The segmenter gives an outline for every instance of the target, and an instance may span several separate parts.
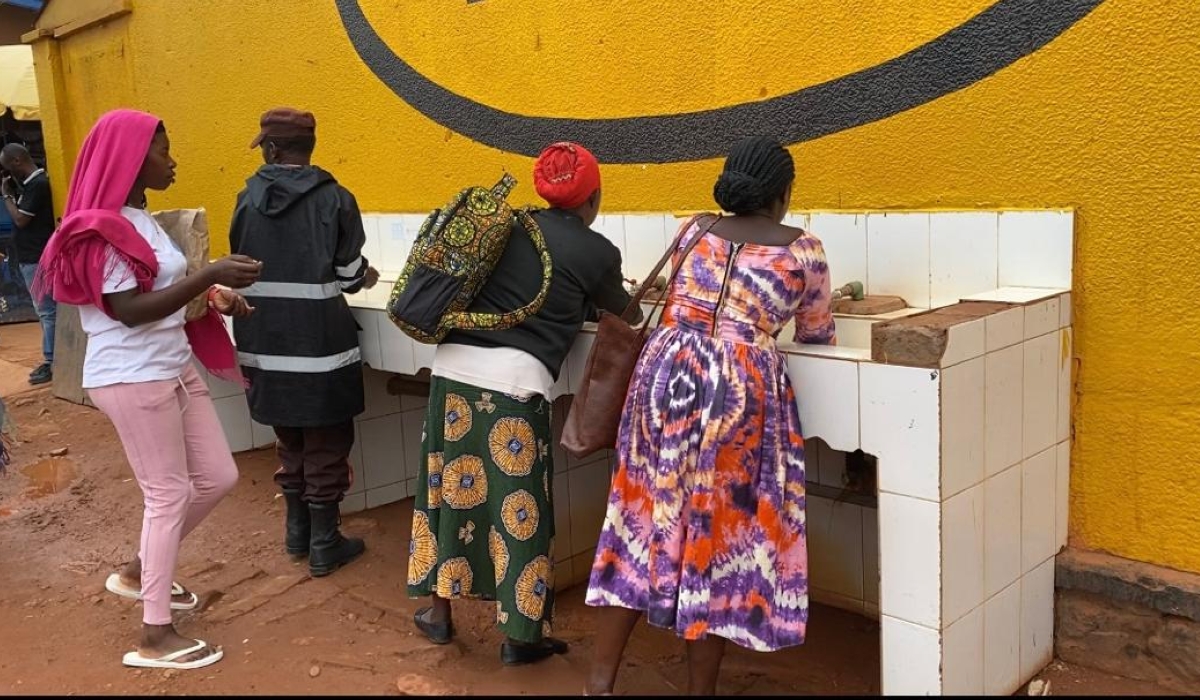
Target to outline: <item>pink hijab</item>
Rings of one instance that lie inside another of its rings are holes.
[[[112,312],[103,296],[103,282],[114,273],[113,259],[125,262],[132,270],[139,292],[150,292],[158,273],[158,260],[150,245],[120,212],[130,193],[160,122],[157,117],[143,112],[122,109],[106,113],[95,124],[84,142],[73,173],[62,223],[50,240],[40,261],[35,294],[50,292],[56,301],[74,305],[93,305],[112,317]],[[195,355],[211,374],[243,386],[247,385],[237,364],[235,352],[220,314],[211,308],[207,315],[185,325],[185,332]]]

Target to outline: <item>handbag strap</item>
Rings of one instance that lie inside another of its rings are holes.
[[[645,295],[663,267],[677,249],[679,244],[691,227],[685,226],[657,264],[648,278],[644,280],[638,291],[633,297],[623,313],[621,318],[626,318],[628,313],[639,304]],[[652,303],[652,307],[657,307],[660,303],[664,304],[687,256],[722,217],[721,213],[711,217],[707,226],[692,238],[680,256],[678,264],[674,266],[665,288],[659,299]],[[643,336],[647,331],[655,309],[652,308],[650,313],[646,314],[640,332]]]

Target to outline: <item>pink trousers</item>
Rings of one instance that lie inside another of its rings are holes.
[[[145,625],[171,624],[171,588],[181,542],[236,484],[238,473],[206,384],[190,363],[180,378],[172,380],[113,385],[88,391],[93,402],[109,417],[115,427],[145,499],[140,548]]]

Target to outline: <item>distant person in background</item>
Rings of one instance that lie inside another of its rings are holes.
[[[234,334],[241,364],[250,384],[247,395],[251,417],[275,430],[280,467],[274,476],[286,501],[285,552],[294,556],[307,556],[312,576],[326,576],[366,551],[362,539],[343,537],[339,529],[340,504],[353,481],[349,456],[355,440],[354,418],[365,409],[362,362],[357,325],[344,295],[374,286],[379,274],[361,254],[366,238],[356,198],[327,171],[310,163],[316,144],[314,115],[282,107],[264,113],[251,148],[260,148],[265,164],[246,181],[246,187],[238,196],[230,232],[231,251],[263,260],[263,279],[243,292],[257,310],[253,316],[234,320]]]
[[[43,168],[37,167],[26,148],[19,144],[9,144],[0,149],[0,167],[4,172],[1,187],[5,206],[16,228],[15,246],[20,272],[28,288],[41,324],[43,337],[42,346],[44,362],[30,373],[29,382],[34,386],[52,381],[56,319],[56,303],[49,293],[37,299],[32,290],[38,270],[39,261],[55,228],[55,221],[49,180]]]

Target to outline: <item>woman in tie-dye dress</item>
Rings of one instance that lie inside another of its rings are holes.
[[[671,290],[662,321],[645,346],[631,382],[618,437],[616,469],[587,594],[587,604],[607,608],[598,614],[599,632],[586,694],[610,694],[627,638],[643,612],[652,626],[672,629],[688,642],[689,694],[713,694],[726,639],[749,649],[771,651],[803,643],[808,612],[804,454],[797,404],[775,337],[794,319],[796,342],[826,344],[835,342],[828,270],[821,241],[802,230],[782,225],[790,197],[795,168],[789,152],[771,139],[755,138],[736,144],[713,191],[718,204],[733,217],[699,216],[682,225],[673,264],[683,266]],[[702,237],[681,261],[690,241]]]

